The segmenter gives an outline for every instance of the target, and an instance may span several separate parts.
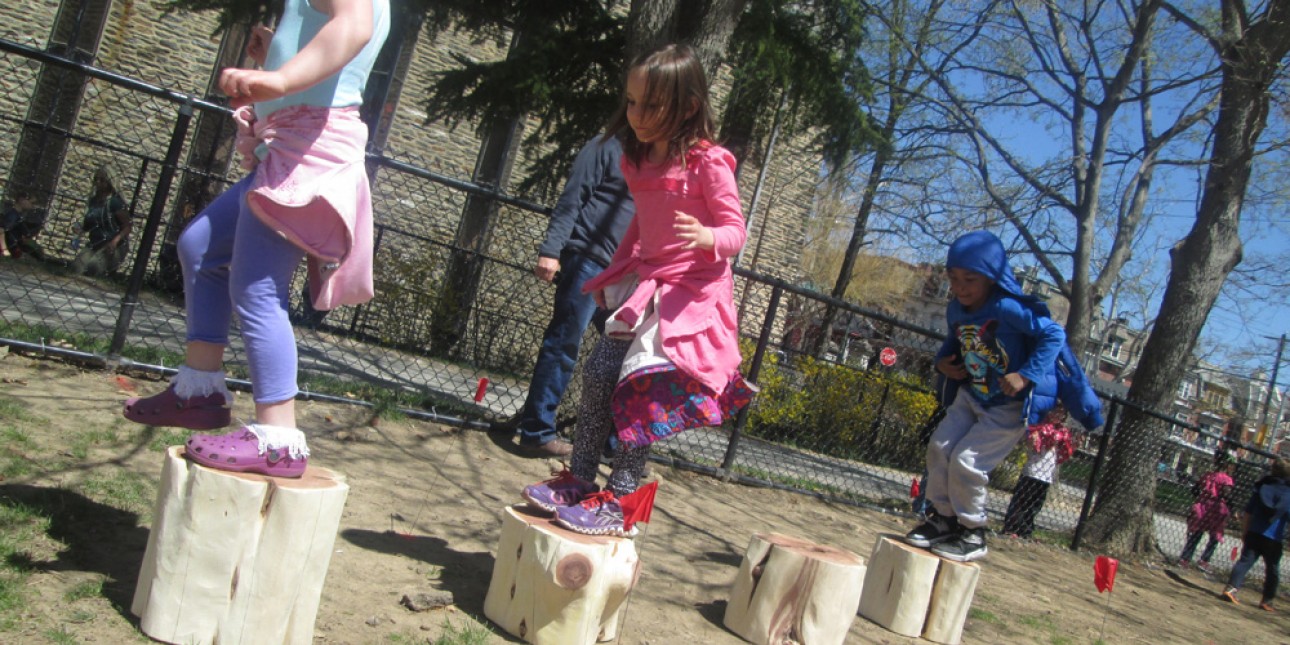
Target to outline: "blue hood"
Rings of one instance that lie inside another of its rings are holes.
[[[1269,476],[1260,481],[1259,493],[1261,502],[1278,514],[1285,514],[1290,513],[1290,485],[1285,480]]]
[[[1032,311],[1040,315],[1051,318],[1051,314],[1047,306],[1036,297],[1024,294],[1008,262],[1006,250],[998,237],[986,231],[976,231],[965,234],[954,241],[948,251],[946,265],[947,269],[959,268],[968,270],[985,276],[995,282],[995,287],[1020,302]]]

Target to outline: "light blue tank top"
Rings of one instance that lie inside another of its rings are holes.
[[[255,104],[256,119],[265,119],[275,111],[292,105],[308,105],[338,108],[360,105],[366,81],[389,31],[389,0],[372,0],[373,10],[373,36],[359,53],[343,69],[306,90],[277,99]],[[268,70],[277,70],[313,39],[330,17],[312,8],[307,0],[286,0],[282,18],[277,26],[268,51],[264,68]]]

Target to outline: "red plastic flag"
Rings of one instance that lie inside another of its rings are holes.
[[[909,495],[911,499],[915,499],[919,496],[921,491],[919,481],[917,477],[911,479],[910,491]]]
[[[1100,593],[1112,591],[1118,567],[1118,560],[1105,556],[1097,556],[1094,567],[1095,577],[1095,585]]]
[[[656,480],[630,494],[621,497],[619,501],[623,510],[624,518],[624,530],[630,531],[636,522],[642,522],[649,523],[658,484]]]
[[[1238,559],[1238,555],[1240,550],[1240,546],[1234,546],[1231,551],[1230,559],[1234,564]]]
[[[482,401],[485,395],[490,382],[487,376],[479,379],[474,397],[474,401],[478,403]]]

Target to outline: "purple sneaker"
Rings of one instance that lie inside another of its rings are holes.
[[[583,500],[586,496],[600,490],[596,484],[582,481],[565,468],[554,478],[525,487],[522,492],[522,497],[531,505],[548,513],[556,513],[559,508],[574,505]]]
[[[624,530],[624,516],[622,507],[611,491],[606,490],[590,494],[578,504],[559,508],[556,512],[556,523],[574,532],[590,535],[627,537],[634,537],[638,531],[634,526],[629,530]]]

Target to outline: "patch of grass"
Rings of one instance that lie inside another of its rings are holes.
[[[1069,532],[1059,531],[1053,531],[1041,529],[1037,529],[1032,533],[1032,538],[1036,541],[1045,544],[1058,547],[1069,550],[1073,538],[1073,534]]]
[[[164,427],[158,427],[148,446],[150,451],[157,452],[163,452],[170,446],[184,444],[190,434],[188,430]]]
[[[94,501],[110,506],[137,513],[142,517],[151,511],[155,495],[155,481],[138,474],[125,472],[120,472],[110,477],[86,479],[80,486],[80,491],[87,497]]]
[[[101,596],[103,584],[102,580],[94,580],[80,583],[68,590],[64,595],[64,599],[70,602],[82,599]]]
[[[31,447],[33,443],[29,435],[24,431],[15,426],[7,425],[0,428],[0,443],[7,444],[14,444],[25,447]]]
[[[0,462],[0,479],[10,479],[21,478],[32,474],[36,469],[34,462],[21,455],[13,455]]]
[[[992,613],[986,610],[977,608],[970,608],[968,615],[969,619],[991,624],[1002,625],[1003,621],[998,617]]]
[[[121,356],[143,364],[164,366],[173,368],[183,364],[185,358],[184,354],[159,347],[144,347],[126,346],[121,349]]]
[[[74,645],[79,642],[74,636],[61,628],[55,629],[48,629],[43,632],[49,643]]]
[[[25,549],[46,533],[50,525],[50,520],[29,506],[7,500],[0,499],[0,564],[0,619],[0,630],[7,630],[16,626],[19,618],[13,613],[26,605],[26,582],[31,570],[26,564],[32,559]]]
[[[434,641],[432,645],[486,645],[493,634],[485,627],[473,621],[467,621],[463,627],[459,628],[449,619],[445,625],[443,634]]]
[[[0,396],[0,421],[19,422],[33,422],[37,421],[36,417],[29,412],[26,404],[18,400],[5,396]]]

